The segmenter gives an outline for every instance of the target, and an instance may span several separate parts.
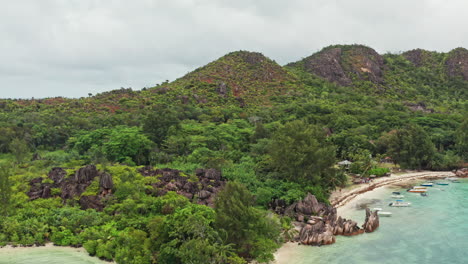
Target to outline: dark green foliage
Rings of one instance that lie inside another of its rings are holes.
[[[10,152],[14,155],[16,162],[19,164],[23,163],[27,158],[29,154],[29,148],[27,143],[24,139],[14,138],[9,145]]]
[[[215,207],[216,213],[216,228],[227,233],[227,242],[232,243],[240,256],[244,256],[256,259],[263,262],[269,261],[273,259],[272,254],[278,246],[276,239],[280,231],[279,224],[276,220],[265,215],[265,212],[259,210],[253,207],[254,203],[254,198],[250,192],[241,184],[234,182],[229,182],[225,187],[223,191],[218,194]]]
[[[387,144],[388,152],[394,160],[406,168],[421,169],[426,168],[430,168],[435,152],[435,147],[425,130],[419,126],[415,125],[409,125],[404,128],[393,133],[389,136]]]
[[[143,130],[148,136],[151,140],[160,146],[164,142],[168,135],[169,130],[171,126],[177,127],[180,121],[175,110],[171,109],[169,105],[158,105],[151,110],[143,121]]]
[[[106,156],[108,160],[126,163],[147,164],[149,153],[151,149],[152,143],[137,127],[131,127],[119,126],[114,128],[104,128],[82,134],[76,138],[72,138],[69,142],[70,147],[82,154],[88,153],[99,156],[98,152]]]
[[[12,183],[10,179],[11,173],[11,171],[7,164],[0,164],[0,205],[1,203],[0,212],[0,216],[8,216],[10,212],[12,203],[11,199],[12,191],[11,189],[13,184]]]
[[[327,182],[329,188],[333,188],[342,184],[341,182],[335,182],[327,177],[333,177],[334,173],[332,166],[336,163],[335,152],[335,147],[328,142],[326,142],[325,133],[322,129],[316,126],[306,124],[305,122],[298,120],[287,123],[273,136],[271,144],[268,150],[269,166],[273,174],[278,178],[294,182],[308,184],[319,185]]]

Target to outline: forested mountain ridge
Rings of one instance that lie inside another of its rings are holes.
[[[349,183],[351,174],[382,176],[388,172],[388,164],[379,163],[384,159],[401,168],[416,169],[449,170],[466,166],[468,159],[467,51],[461,48],[445,53],[415,50],[397,54],[379,54],[369,47],[358,45],[341,45],[328,47],[302,60],[282,67],[260,53],[241,51],[230,53],[172,82],[166,82],[140,91],[124,88],[82,98],[8,99],[0,99],[0,244],[40,245],[50,241],[58,245],[84,246],[91,255],[122,263],[244,263],[248,260],[269,261],[280,242],[295,235],[290,220],[307,221],[307,216],[271,214],[272,202],[285,207],[312,194],[320,201],[327,203],[330,191]],[[347,171],[335,165],[343,158],[353,162]]]

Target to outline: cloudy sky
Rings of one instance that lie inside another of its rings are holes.
[[[468,1],[462,0],[131,0],[0,0],[0,98],[35,98],[56,96],[79,97],[123,87],[139,88],[152,86],[165,80],[173,80],[231,51],[240,50],[258,51],[282,64],[297,60],[307,56],[330,44],[348,44],[357,43],[369,45],[379,52],[398,52],[415,48],[443,51],[447,51],[460,46],[468,48]]]

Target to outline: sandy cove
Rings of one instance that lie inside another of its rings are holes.
[[[375,178],[371,183],[359,184],[350,186],[341,190],[337,190],[332,193],[329,200],[334,207],[338,209],[338,215],[341,215],[354,206],[352,202],[356,199],[369,197],[376,192],[385,191],[385,187],[397,184],[403,184],[409,181],[415,180],[443,178],[456,176],[453,172],[445,171],[424,171],[420,172],[411,172],[400,174],[392,174],[388,177]],[[297,248],[300,247],[295,241],[286,243],[274,254],[275,258],[274,264],[281,264],[288,263],[291,258],[297,253]]]
[[[341,190],[337,190],[332,193],[329,199],[332,206],[338,208],[343,206],[352,200],[357,196],[366,192],[371,191],[377,188],[389,185],[405,182],[410,180],[423,179],[443,178],[450,177],[455,177],[455,173],[448,171],[425,171],[421,172],[416,172],[400,174],[392,174],[388,177],[382,177],[374,179],[369,183],[355,185]]]

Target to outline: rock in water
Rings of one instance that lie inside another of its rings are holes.
[[[375,231],[379,226],[379,220],[378,211],[370,211],[369,208],[366,208],[366,215],[365,222],[363,225],[363,229],[367,232],[369,233]]]

